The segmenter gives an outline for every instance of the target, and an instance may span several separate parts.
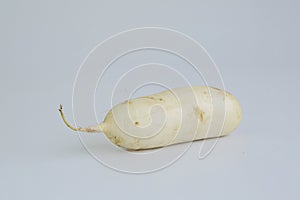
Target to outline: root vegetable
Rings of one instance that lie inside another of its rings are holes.
[[[113,107],[107,114],[103,122],[97,125],[84,128],[76,128],[70,125],[66,120],[62,111],[62,106],[60,106],[59,111],[64,122],[68,127],[75,131],[87,132],[91,133],[102,132],[115,144],[121,147],[132,150],[147,149],[161,147],[173,144],[227,135],[235,129],[240,124],[242,114],[240,105],[234,96],[227,92],[216,88],[204,86],[195,86],[193,87],[178,88],[151,95],[128,100]]]

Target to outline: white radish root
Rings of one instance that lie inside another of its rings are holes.
[[[74,127],[67,122],[63,113],[61,104],[59,111],[64,122],[68,127],[74,131],[86,132],[90,133],[103,132],[115,144],[121,147],[132,150],[146,149],[162,147],[169,145],[203,139],[223,136],[228,134],[237,128],[241,120],[242,114],[239,102],[229,93],[216,88],[204,86],[196,86],[192,87],[178,88],[147,96],[128,100],[113,107],[107,114],[103,122],[95,126],[80,128]]]

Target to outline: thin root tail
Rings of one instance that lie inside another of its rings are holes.
[[[103,132],[102,127],[102,125],[101,124],[96,126],[92,126],[84,128],[79,127],[77,128],[69,124],[69,123],[66,119],[63,112],[63,108],[61,104],[60,105],[60,106],[58,110],[60,113],[62,119],[65,125],[74,131],[88,132],[91,133],[99,132]]]

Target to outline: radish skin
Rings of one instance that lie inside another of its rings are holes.
[[[68,127],[74,131],[87,132],[91,133],[102,132],[106,135],[109,140],[118,146],[131,150],[148,149],[167,146],[174,144],[193,141],[203,139],[223,136],[227,135],[237,128],[241,120],[242,114],[241,108],[239,103],[235,97],[229,93],[216,88],[205,86],[196,86],[192,87],[178,88],[147,96],[128,100],[113,107],[107,114],[102,124],[84,128],[75,128],[67,122],[60,106],[59,111],[64,122]]]

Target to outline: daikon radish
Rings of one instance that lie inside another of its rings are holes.
[[[88,132],[90,133],[103,132],[111,142],[121,147],[131,150],[148,149],[167,146],[174,144],[227,135],[237,128],[241,120],[242,114],[240,105],[234,96],[227,92],[216,88],[205,86],[195,86],[191,87],[178,88],[151,95],[128,100],[113,107],[107,114],[103,122],[97,125],[84,128],[75,128],[67,122],[62,111],[62,105],[59,109],[62,118],[65,124],[74,131]]]

